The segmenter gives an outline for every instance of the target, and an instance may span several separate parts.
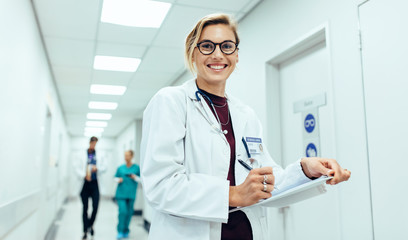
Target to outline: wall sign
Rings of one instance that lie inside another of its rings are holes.
[[[313,132],[313,131],[315,127],[316,123],[315,116],[314,118],[313,114],[308,114],[305,119],[304,122],[304,126],[306,131],[309,133]]]
[[[316,154],[318,153],[317,150],[316,145],[313,143],[309,143],[306,147],[305,156],[308,157],[315,157],[319,156]]]
[[[327,94],[323,93],[294,103],[294,113],[302,112],[303,145],[304,147],[304,156],[309,157],[320,157],[320,140],[319,119],[318,112],[320,106],[326,105],[326,95]]]

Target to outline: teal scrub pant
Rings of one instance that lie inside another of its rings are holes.
[[[129,233],[129,226],[132,216],[134,212],[134,207],[133,209],[135,199],[117,199],[117,202],[119,210],[118,222],[117,231],[121,233]]]

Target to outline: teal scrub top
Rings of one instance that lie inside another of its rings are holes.
[[[134,174],[140,177],[140,168],[138,165],[134,164],[129,167],[126,166],[126,164],[122,164],[124,165],[119,166],[114,177],[123,178],[123,182],[118,184],[115,197],[117,199],[135,199],[136,197],[136,192],[138,184],[137,182],[130,177],[126,176],[128,174]]]

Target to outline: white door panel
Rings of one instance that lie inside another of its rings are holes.
[[[306,155],[303,144],[303,121],[301,113],[294,113],[293,105],[297,101],[317,95],[329,92],[329,66],[328,62],[329,58],[325,42],[321,43],[294,57],[282,63],[279,67],[281,114],[281,125],[282,155],[283,165],[287,165]],[[314,198],[305,201],[291,206],[285,210],[285,237],[287,240],[308,239],[312,240],[327,239],[328,235],[332,239],[340,239],[339,208],[337,193],[336,189],[332,188],[327,194]],[[319,107],[320,135],[320,146],[321,152],[319,155],[323,157],[335,157],[332,109],[329,109],[330,104]],[[332,101],[328,97],[328,101]]]
[[[362,55],[365,96],[368,146],[370,168],[372,199],[375,240],[391,239],[396,240],[408,239],[408,204],[408,195],[406,179],[408,166],[407,154],[408,142],[408,69],[407,65],[408,47],[408,32],[407,28],[408,18],[407,12],[408,2],[404,0],[378,0],[365,2],[359,9],[362,40]]]

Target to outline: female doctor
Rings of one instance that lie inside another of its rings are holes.
[[[265,210],[262,206],[229,213],[229,209],[239,206],[247,206],[272,196],[274,188],[280,191],[309,181],[323,175],[331,175],[335,177],[326,183],[333,185],[349,179],[350,171],[341,168],[335,160],[322,158],[303,158],[283,169],[273,161],[264,144],[261,125],[253,110],[225,92],[226,82],[238,62],[238,49],[239,39],[236,28],[236,24],[227,14],[208,15],[200,20],[187,37],[185,45],[185,57],[190,70],[196,73],[196,79],[177,87],[167,87],[159,91],[150,101],[144,113],[143,132],[141,147],[141,175],[146,198],[155,211],[151,224],[149,239],[198,239],[202,240],[217,239],[263,239],[269,236]],[[241,164],[239,160],[255,168],[250,171]]]

